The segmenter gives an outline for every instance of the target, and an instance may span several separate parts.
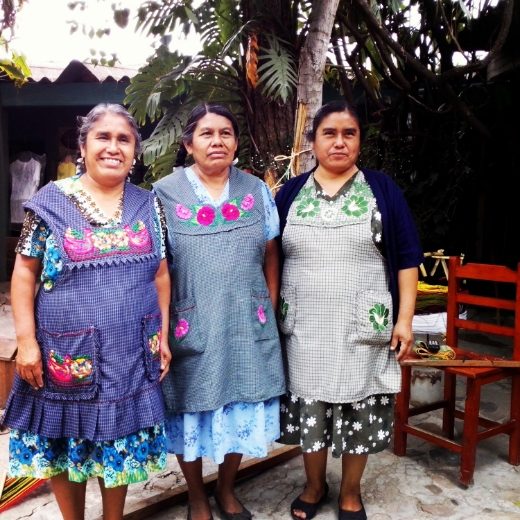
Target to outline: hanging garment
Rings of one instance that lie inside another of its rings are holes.
[[[12,182],[11,203],[11,223],[22,223],[24,219],[25,214],[23,206],[37,192],[42,180],[45,167],[46,158],[45,154],[39,155],[26,151],[28,152],[22,152],[18,158],[10,164],[10,170]]]

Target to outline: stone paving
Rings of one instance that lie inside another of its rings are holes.
[[[458,461],[457,456],[414,437],[409,436],[407,457],[396,457],[390,449],[370,457],[362,482],[363,498],[369,520],[409,520],[450,518],[451,520],[520,519],[520,467],[510,466],[507,462],[508,441],[504,434],[479,443],[474,485],[465,490],[458,482]],[[298,456],[236,485],[238,496],[253,513],[255,520],[290,520],[289,505],[304,486],[303,457]],[[46,483],[17,505],[1,514],[1,520],[56,520],[61,517],[49,484]],[[129,486],[127,504],[134,504],[185,483],[174,456],[169,456],[167,470],[152,476],[148,482]],[[508,412],[510,384],[508,380],[483,388],[482,409],[485,416],[493,420],[503,420]],[[327,475],[331,494],[316,518],[323,520],[337,519],[337,500],[341,476],[341,462],[329,456]],[[0,337],[14,338],[14,334],[8,284],[0,284]],[[90,480],[87,487],[86,520],[92,520],[101,516],[100,496],[96,481]],[[186,518],[186,505],[169,508],[150,517],[151,520],[178,520]],[[414,419],[428,429],[440,430],[440,413],[434,412]],[[7,467],[8,434],[0,434],[0,471]],[[216,466],[208,461],[205,465],[205,475],[215,472]],[[500,342],[488,341],[488,347],[500,349],[504,346]],[[462,404],[464,400],[464,389],[461,385],[458,389],[458,400]],[[212,498],[215,519],[220,518]]]

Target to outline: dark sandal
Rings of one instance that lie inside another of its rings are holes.
[[[349,511],[339,508],[338,516],[338,520],[367,520],[366,512],[360,494],[359,498],[361,505],[361,510],[357,511]]]
[[[242,507],[242,511],[238,513],[231,513],[225,510],[219,499],[216,493],[213,495],[217,506],[220,511],[221,515],[227,520],[251,520],[252,516],[251,512],[237,499],[239,503]]]
[[[305,520],[309,520],[313,518],[317,513],[319,508],[324,502],[327,498],[329,491],[329,487],[327,483],[325,483],[325,489],[324,493],[317,503],[310,503],[302,500],[299,495],[292,503],[291,506],[291,515],[294,520],[303,520],[302,518],[295,515],[293,511],[298,510],[302,511],[305,515]]]

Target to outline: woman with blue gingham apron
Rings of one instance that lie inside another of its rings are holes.
[[[279,436],[279,396],[286,391],[282,360],[274,309],[278,291],[277,251],[274,239],[278,234],[278,218],[273,199],[266,185],[255,177],[231,166],[238,141],[238,127],[232,113],[222,106],[211,103],[195,107],[184,129],[183,140],[194,160],[193,166],[174,173],[153,184],[153,188],[165,208],[168,232],[167,248],[171,254],[172,302],[170,341],[174,361],[170,372],[162,384],[167,412],[166,427],[169,450],[176,454],[187,481],[189,496],[188,519],[207,520],[212,517],[202,478],[202,457],[211,457],[219,466],[218,480],[214,497],[223,517],[235,520],[248,520],[252,515],[234,494],[234,479],[243,453],[265,458],[268,445]]]
[[[11,427],[9,473],[10,477],[50,478],[64,519],[71,518],[83,506],[87,478],[98,477],[103,497],[104,514],[122,515],[127,485],[147,479],[149,472],[163,470],[166,465],[166,442],[164,434],[164,407],[160,385],[161,372],[166,373],[170,357],[167,342],[160,339],[168,334],[169,279],[165,257],[164,220],[159,202],[154,195],[125,181],[141,140],[135,122],[122,106],[101,104],[82,120],[79,141],[83,158],[78,176],[49,183],[24,205],[27,213],[17,251],[18,255],[12,285],[13,310],[19,345],[16,376],[4,417],[4,423]],[[35,343],[41,361],[29,362],[27,354],[33,346],[32,338],[26,339],[31,327],[26,320],[33,308],[24,310],[23,284],[29,270],[35,275],[41,260],[42,267],[40,288],[34,302]],[[114,213],[108,216],[92,195],[100,188],[113,195]]]

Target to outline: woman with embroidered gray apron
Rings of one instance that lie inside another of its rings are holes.
[[[212,516],[202,477],[202,457],[212,457],[219,466],[217,484],[214,497],[223,517],[232,520],[248,520],[252,515],[238,500],[234,491],[234,481],[243,453],[261,458],[267,456],[267,445],[279,437],[279,396],[286,391],[279,339],[274,311],[279,291],[278,249],[274,239],[279,233],[279,222],[274,201],[266,185],[255,177],[232,167],[238,140],[238,124],[230,110],[214,103],[196,106],[189,117],[181,139],[194,162],[192,166],[173,173],[153,185],[153,189],[164,205],[167,222],[172,290],[170,341],[174,361],[170,373],[162,383],[167,411],[166,428],[169,450],[176,454],[188,485],[189,498],[188,519],[207,520]]]
[[[18,247],[11,288],[13,312],[18,343],[17,374],[4,416],[4,423],[11,427],[9,473],[13,477],[49,478],[64,520],[84,519],[86,483],[89,477],[98,477],[103,503],[103,518],[113,520],[122,518],[128,484],[146,480],[150,471],[160,471],[166,467],[166,440],[164,434],[164,407],[159,380],[167,373],[171,356],[168,346],[170,283],[166,259],[164,218],[157,198],[151,193],[126,182],[136,156],[140,151],[140,137],[135,121],[121,105],[97,105],[86,117],[79,118],[80,173],[71,178],[49,183],[25,204],[26,216]],[[43,262],[40,288],[34,299],[35,282]]]
[[[329,494],[326,479],[327,448],[331,446],[333,457],[342,457],[342,480],[339,495],[339,520],[363,520],[366,515],[361,499],[360,482],[369,454],[383,451],[391,440],[394,394],[400,390],[400,374],[399,361],[411,350],[413,337],[411,326],[417,285],[417,267],[422,261],[422,254],[412,218],[400,190],[386,174],[356,167],[361,141],[359,119],[354,109],[345,102],[337,101],[323,106],[316,115],[309,135],[318,164],[314,170],[287,181],[276,197],[281,223],[281,239],[283,258],[279,321],[288,367],[288,394],[281,398],[281,443],[301,445],[307,479],[305,489],[291,504],[291,517],[311,519]]]

